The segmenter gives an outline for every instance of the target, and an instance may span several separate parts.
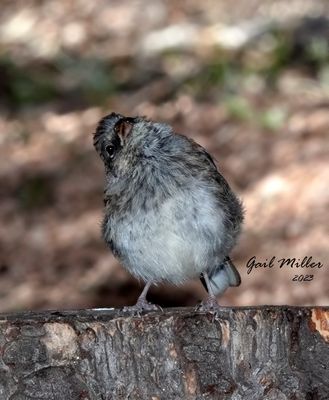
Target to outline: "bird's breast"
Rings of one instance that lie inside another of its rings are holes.
[[[224,234],[223,211],[219,207],[212,194],[203,188],[191,188],[190,190],[178,193],[167,199],[155,208],[138,208],[124,217],[116,218],[115,214],[104,223],[105,239],[111,240],[111,246],[115,248],[123,265],[133,274],[147,280],[152,279],[156,281],[165,280],[177,283],[196,276],[206,269],[207,265],[215,259],[220,248]]]

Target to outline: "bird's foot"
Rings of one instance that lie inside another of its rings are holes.
[[[208,312],[212,314],[215,320],[219,315],[220,314],[221,308],[218,303],[216,297],[212,295],[208,295],[208,297],[198,305],[195,307],[195,311],[202,312]]]
[[[123,307],[122,311],[125,312],[130,313],[134,315],[141,316],[142,313],[146,311],[159,311],[159,310],[163,311],[161,307],[155,304],[148,302],[145,298],[141,297],[140,297],[135,305],[131,306],[127,306]]]

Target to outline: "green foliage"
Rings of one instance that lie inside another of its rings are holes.
[[[1,85],[2,87],[2,99],[15,108],[40,104],[58,99],[63,99],[71,97],[82,102],[86,102],[92,104],[102,104],[108,96],[112,95],[115,91],[114,78],[110,66],[102,60],[74,58],[66,56],[62,56],[50,63],[44,63],[35,61],[25,65],[18,65],[11,59],[3,57],[0,61],[0,71],[3,78]]]
[[[291,56],[292,52],[291,42],[287,34],[278,31],[272,33],[275,45],[273,47],[270,58],[271,60],[265,68],[261,72],[267,79],[271,87],[278,76],[282,71],[292,60]]]
[[[19,187],[17,195],[21,206],[23,209],[32,210],[36,210],[39,208],[45,207],[50,205],[53,199],[53,180],[50,176],[36,175],[25,179],[21,186]]]
[[[116,86],[112,70],[110,65],[104,61],[99,59],[85,58],[77,58],[66,55],[62,55],[56,62],[56,64],[58,71],[61,75],[60,81],[64,90],[72,91],[83,96],[85,100],[91,103],[103,103],[107,97],[115,93]]]
[[[252,121],[255,117],[255,113],[247,99],[240,96],[232,96],[227,98],[224,102],[224,104],[230,116],[236,119],[243,120]]]
[[[262,127],[267,130],[272,131],[277,131],[283,127],[286,120],[287,114],[286,110],[282,108],[278,107],[272,107],[265,110],[264,111],[255,109],[252,104],[246,97],[238,96],[233,96],[225,98],[224,105],[228,113],[231,118],[247,122],[253,125]]]
[[[13,106],[18,107],[25,105],[37,104],[50,100],[55,97],[58,93],[52,82],[51,73],[47,68],[29,68],[25,66],[20,67],[11,60],[7,58],[2,58],[0,61],[0,69],[2,77],[2,98],[7,100]]]
[[[324,87],[329,88],[329,63],[323,65],[319,72],[318,77],[321,83]]]
[[[329,48],[328,39],[323,37],[324,38],[322,38],[317,37],[312,40],[311,39],[310,45],[306,47],[306,52],[310,60],[320,63],[320,64],[329,60]]]
[[[277,131],[282,128],[286,120],[287,114],[285,110],[281,108],[277,107],[272,107],[260,114],[259,118],[261,126],[262,126],[266,129],[272,131]]]

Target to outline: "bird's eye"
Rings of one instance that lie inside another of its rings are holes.
[[[112,159],[114,156],[114,146],[111,145],[107,145],[105,148],[106,153],[109,158]]]

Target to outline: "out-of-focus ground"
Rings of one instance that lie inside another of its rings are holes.
[[[329,162],[329,5],[327,1],[295,0],[289,1],[175,1],[64,1],[1,1],[0,32],[0,302],[0,311],[29,309],[121,306],[135,301],[142,287],[114,259],[100,237],[100,222],[102,217],[103,167],[92,146],[92,134],[99,118],[112,111],[130,115],[140,114],[172,124],[177,130],[196,140],[214,155],[223,174],[243,200],[246,210],[246,224],[239,243],[232,255],[242,274],[243,284],[238,288],[229,290],[221,300],[222,305],[276,304],[329,304]],[[196,281],[179,288],[163,285],[151,289],[149,299],[164,306],[195,305],[205,294],[201,284]],[[247,276],[245,263],[253,256],[262,261],[272,258],[311,256],[325,265],[321,269],[307,270],[286,268],[258,269]],[[293,275],[314,274],[313,282],[293,282]]]

